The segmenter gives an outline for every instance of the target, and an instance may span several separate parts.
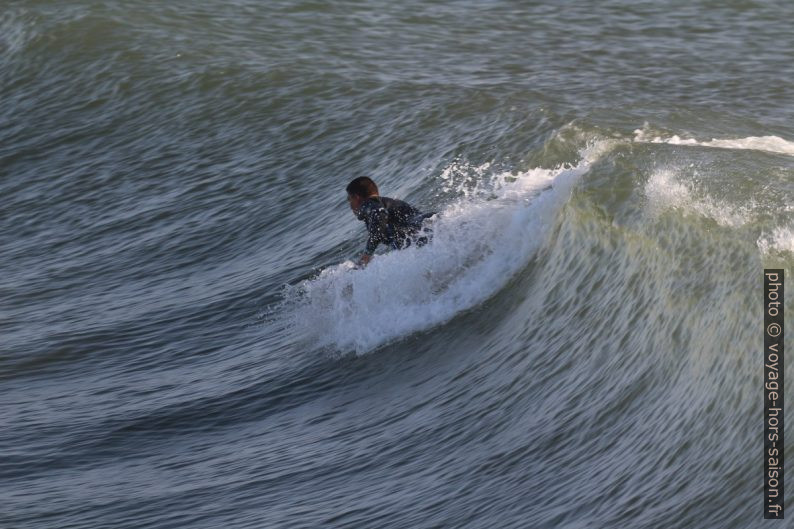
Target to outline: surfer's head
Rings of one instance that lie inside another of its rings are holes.
[[[379,192],[377,186],[373,180],[365,176],[357,177],[349,183],[346,189],[348,197],[348,201],[353,212],[356,212],[367,198],[374,196],[378,196]]]

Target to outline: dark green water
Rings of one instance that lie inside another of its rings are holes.
[[[762,519],[763,352],[762,269],[794,270],[794,4],[785,1],[607,2],[401,2],[5,0],[0,11],[0,421],[0,528],[561,527],[741,528],[786,526]],[[346,205],[344,187],[362,173],[377,180],[382,193],[439,213],[430,245],[376,256],[365,270],[351,270],[348,260],[362,251],[367,234]],[[784,453],[793,461],[790,428]]]

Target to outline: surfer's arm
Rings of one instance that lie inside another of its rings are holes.
[[[376,233],[371,233],[367,241],[365,250],[364,255],[372,256],[374,254],[375,250],[380,242],[380,237]]]
[[[362,253],[358,263],[361,266],[365,266],[372,258],[374,252],[379,242],[377,238],[370,235],[370,236],[367,242],[366,248],[364,253]]]
[[[366,245],[365,251],[360,260],[362,264],[366,264],[372,257],[378,245],[382,242],[387,242],[388,214],[385,208],[372,209],[367,215],[366,223],[369,235]]]

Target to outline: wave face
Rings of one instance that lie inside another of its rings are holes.
[[[529,527],[768,527],[761,514],[762,274],[765,267],[794,272],[794,112],[788,90],[794,67],[787,50],[794,3],[694,1],[685,5],[616,1],[557,7],[511,2],[443,2],[177,1],[10,0],[0,16],[0,422],[0,528]],[[384,194],[435,212],[432,242],[422,247],[378,254],[364,270],[353,266],[367,235],[346,204],[344,189],[358,175],[371,175]]]

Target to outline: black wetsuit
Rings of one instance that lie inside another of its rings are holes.
[[[360,207],[357,213],[358,219],[365,221],[369,235],[365,253],[372,255],[379,243],[388,244],[393,249],[401,249],[407,247],[413,242],[418,246],[422,246],[428,242],[429,229],[425,228],[421,237],[417,237],[425,219],[434,215],[436,213],[423,213],[403,201],[386,197],[377,196],[366,199]]]

